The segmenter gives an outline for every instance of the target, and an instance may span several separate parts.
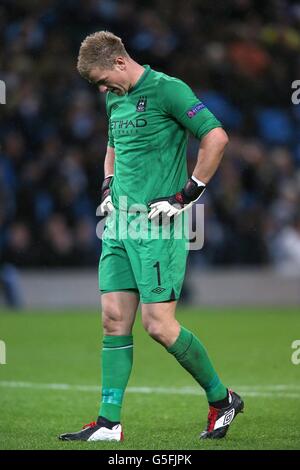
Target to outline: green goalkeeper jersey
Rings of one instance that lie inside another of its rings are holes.
[[[106,105],[109,122],[109,146],[114,147],[115,153],[114,176],[111,187],[113,204],[116,208],[120,208],[120,196],[127,196],[127,210],[133,204],[141,204],[145,206],[152,199],[171,195],[182,189],[187,179],[186,151],[187,147],[188,133],[191,132],[196,138],[200,139],[212,129],[222,125],[196,96],[187,84],[178,79],[153,70],[147,65],[143,74],[133,88],[125,96],[118,96],[111,92],[107,92]]]

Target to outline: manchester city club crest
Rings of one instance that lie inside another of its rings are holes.
[[[139,100],[136,106],[136,111],[139,112],[144,112],[146,110],[147,98],[146,96],[140,96]]]

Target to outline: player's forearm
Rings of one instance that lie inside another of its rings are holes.
[[[107,146],[107,150],[104,162],[104,180],[102,184],[101,191],[101,198],[100,211],[99,215],[107,215],[111,213],[115,210],[112,202],[111,191],[110,185],[111,187],[112,178],[114,174],[114,168],[115,152],[113,147]]]
[[[193,172],[193,176],[204,183],[207,184],[210,180],[216,171],[219,166],[223,156],[224,150],[228,142],[228,137],[225,131],[221,128],[216,128],[211,131],[205,136],[203,138],[200,145],[198,155],[197,162]]]
[[[107,150],[104,162],[104,174],[105,178],[110,175],[113,175],[114,173],[114,165],[115,157],[114,148],[110,147],[107,147]]]

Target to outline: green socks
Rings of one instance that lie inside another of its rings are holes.
[[[127,336],[104,336],[103,340],[102,359],[102,402],[100,406],[99,415],[113,422],[120,422],[121,418],[121,410],[124,393],[130,376],[133,360],[133,338],[131,334]],[[180,333],[177,339],[173,345],[167,349],[177,360],[194,378],[206,392],[207,398],[210,403],[223,400],[227,397],[227,389],[221,382],[209,358],[205,348],[199,340],[187,329],[181,327]]]
[[[100,406],[99,415],[111,421],[120,422],[122,402],[124,394],[131,372],[133,360],[133,339],[132,334],[128,336],[104,336],[103,340],[102,359],[102,402]]]
[[[182,327],[181,328],[180,333],[174,344],[167,349],[177,360],[194,378],[206,392],[207,398],[210,403],[221,400],[227,397],[227,389],[221,382],[209,358],[205,348],[198,338],[193,335],[190,331]]]

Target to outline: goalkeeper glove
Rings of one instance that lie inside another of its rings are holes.
[[[113,176],[114,175],[108,175],[104,180],[102,184],[101,191],[101,193],[100,214],[105,216],[111,214],[115,209],[112,202],[111,195],[110,184],[112,180]]]
[[[195,202],[200,198],[206,187],[205,183],[198,180],[192,176],[193,177],[189,178],[182,190],[174,195],[167,197],[158,198],[150,201],[148,204],[151,210],[148,216],[149,219],[154,219],[161,214],[165,214],[167,217],[178,216],[182,212],[190,207]]]

